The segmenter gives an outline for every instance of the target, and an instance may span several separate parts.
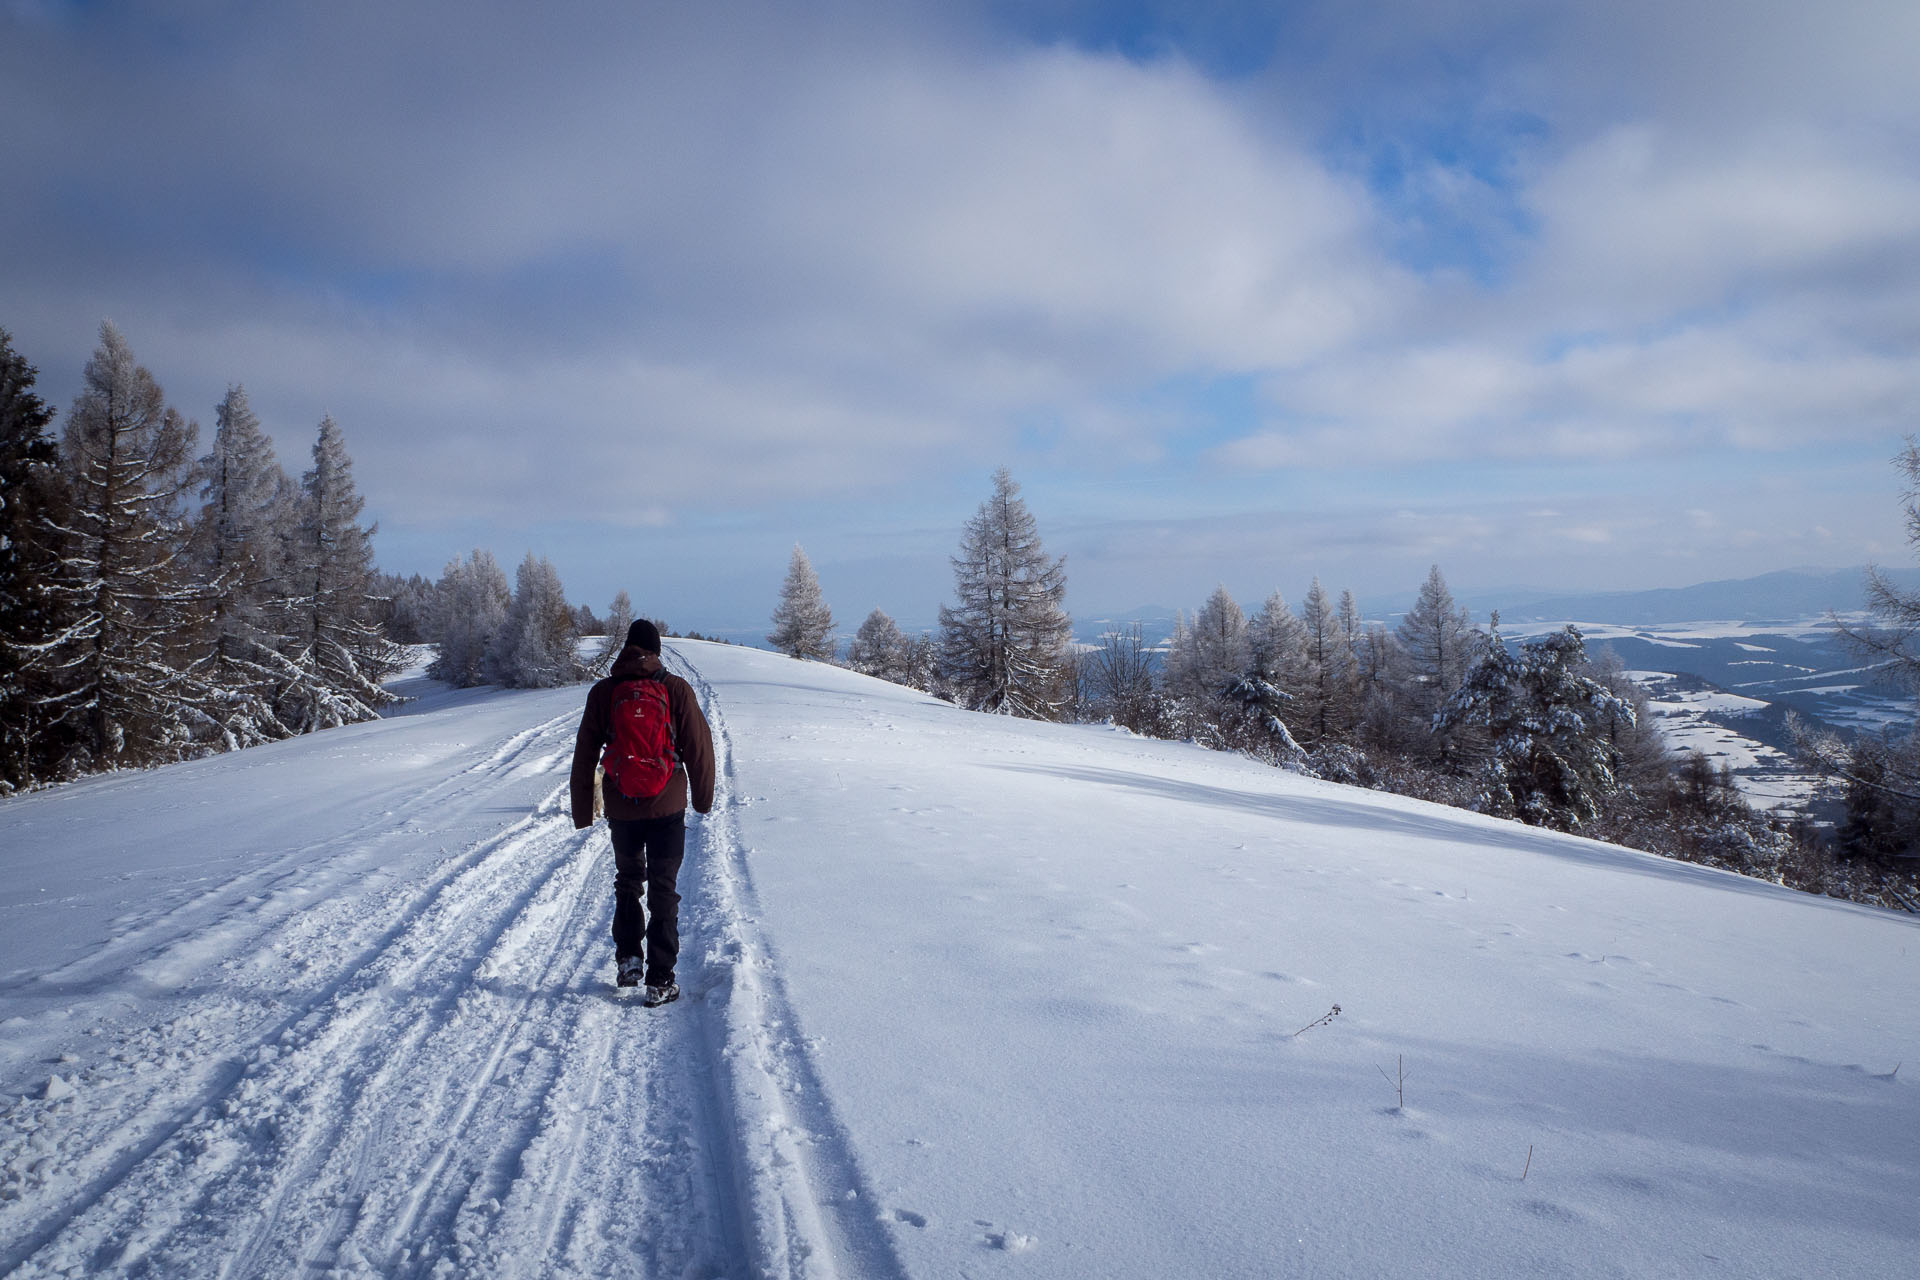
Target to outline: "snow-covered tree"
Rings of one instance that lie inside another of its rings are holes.
[[[1223,692],[1222,701],[1227,709],[1220,722],[1221,745],[1246,752],[1271,763],[1297,766],[1306,763],[1307,757],[1285,722],[1288,707],[1295,698],[1255,672],[1250,672],[1230,682]]]
[[[633,606],[628,594],[624,589],[617,592],[610,605],[602,624],[604,639],[591,665],[591,674],[597,677],[607,676],[625,643],[627,633],[634,619]]]
[[[1009,471],[1004,467],[994,472],[994,491],[965,526],[960,554],[953,558],[957,603],[940,611],[942,669],[955,695],[970,708],[1043,719],[1056,717],[1069,698],[1067,650],[1072,626],[1063,606],[1066,584],[1064,560],[1046,556],[1036,524]]]
[[[12,348],[10,335],[0,328],[0,795],[43,779],[67,746],[48,721],[42,702],[60,690],[54,673],[68,628],[74,623],[73,592],[59,590],[64,573],[55,526],[66,521],[66,494],[55,444],[47,429],[56,414],[33,390],[38,371]]]
[[[437,590],[434,583],[418,573],[405,577],[382,573],[376,583],[378,596],[384,600],[381,622],[388,638],[397,644],[414,645],[434,642],[437,612]]]
[[[504,623],[512,596],[506,576],[490,551],[476,548],[465,561],[457,558],[448,564],[438,584],[440,650],[428,673],[459,688],[485,683],[484,658],[493,637]]]
[[[186,754],[213,729],[203,710],[208,690],[186,667],[195,611],[205,603],[185,563],[183,498],[189,486],[191,454],[198,428],[166,404],[162,389],[147,370],[137,364],[122,334],[108,321],[85,371],[83,389],[69,413],[59,451],[71,500],[61,530],[65,565],[62,593],[78,615],[57,648],[56,675],[62,689],[42,701],[49,727],[74,729],[78,740],[70,768],[81,770],[156,763]]]
[[[288,551],[286,577],[292,587],[292,660],[302,679],[281,694],[282,718],[298,733],[375,718],[379,708],[393,700],[379,683],[399,667],[399,653],[376,622],[379,606],[371,539],[377,529],[357,523],[365,501],[358,493],[342,432],[329,414],[321,422],[312,452],[314,466],[302,476],[296,530]]]
[[[490,682],[510,687],[547,688],[578,682],[586,673],[576,655],[578,636],[576,615],[566,600],[559,574],[551,561],[528,553],[517,570],[515,589],[504,620],[488,645],[483,665]]]
[[[1250,629],[1244,613],[1224,585],[1219,585],[1187,625],[1178,626],[1166,661],[1164,684],[1169,695],[1187,701],[1204,717],[1218,711],[1227,688],[1253,668]]]
[[[882,610],[875,608],[861,625],[849,646],[846,664],[854,670],[897,683],[906,683],[907,638],[892,618]]]
[[[1280,591],[1272,592],[1249,624],[1249,640],[1252,672],[1290,695],[1305,687],[1312,679],[1307,652],[1307,635],[1302,623],[1288,605]]]
[[[1622,784],[1649,790],[1664,781],[1672,771],[1672,759],[1651,707],[1651,700],[1645,687],[1633,679],[1615,649],[1605,645],[1591,656],[1581,673],[1595,680],[1617,698],[1625,710],[1609,708],[1600,721],[1600,728],[1619,760],[1618,775]]]
[[[282,722],[276,708],[287,688],[300,682],[300,674],[285,654],[290,645],[288,598],[298,587],[286,581],[282,559],[290,542],[295,515],[290,483],[241,386],[232,385],[217,408],[212,450],[198,465],[203,506],[193,525],[191,543],[195,567],[205,586],[205,676],[213,694],[208,710],[218,722],[227,749],[288,737],[293,730]]]
[[[1293,723],[1305,741],[1316,746],[1323,741],[1346,738],[1351,726],[1352,653],[1347,646],[1337,614],[1317,576],[1303,600],[1299,620],[1301,640],[1301,680],[1293,688],[1296,700]]]
[[[1396,636],[1403,663],[1399,689],[1408,719],[1410,736],[1414,741],[1427,740],[1430,750],[1447,757],[1453,746],[1452,736],[1435,732],[1434,716],[1460,686],[1470,666],[1479,658],[1485,638],[1472,627],[1468,611],[1456,605],[1438,566],[1434,565],[1416,600],[1399,625]]]
[[[1524,643],[1516,653],[1495,635],[1437,717],[1442,732],[1470,724],[1484,729],[1490,746],[1480,779],[1480,808],[1491,814],[1568,831],[1580,829],[1600,816],[1602,799],[1616,787],[1619,759],[1606,730],[1606,720],[1632,717],[1632,707],[1582,671],[1586,661],[1584,642],[1577,628],[1571,626]]]
[[[824,601],[818,579],[803,549],[796,543],[778,604],[772,615],[773,629],[766,638],[776,649],[793,657],[818,661],[830,661],[835,653],[831,636],[833,621],[831,611]]]

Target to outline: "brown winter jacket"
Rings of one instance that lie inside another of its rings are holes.
[[[670,673],[661,676],[668,693],[674,745],[680,763],[659,795],[639,802],[623,796],[611,785],[604,787],[604,811],[609,818],[627,820],[664,817],[686,809],[691,780],[693,808],[701,814],[709,813],[714,799],[715,763],[709,728],[689,683]],[[604,745],[611,739],[610,713],[614,687],[625,680],[662,672],[659,656],[633,645],[622,649],[608,677],[591,687],[577,736],[570,778],[571,813],[576,830],[590,826],[593,820],[594,778]]]

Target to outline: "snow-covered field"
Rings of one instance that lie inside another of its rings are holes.
[[[1803,809],[1816,793],[1821,779],[1801,768],[1793,757],[1708,717],[1712,715],[1735,719],[1767,709],[1769,702],[1719,690],[1684,687],[1670,672],[1634,671],[1626,673],[1650,691],[1649,706],[1669,750],[1699,753],[1716,766],[1724,765],[1732,770],[1735,786],[1746,801],[1759,810]]]
[[[681,1002],[652,1012],[610,991],[610,860],[603,828],[575,834],[564,814],[565,763],[582,691],[435,693],[388,721],[148,773],[105,778],[0,803],[0,1273],[29,1275],[1131,1276],[1888,1276],[1909,1274],[1920,1242],[1919,921],[1107,730],[987,719],[848,673],[739,648],[680,642],[676,660],[706,698],[723,757],[719,804],[689,832]]]

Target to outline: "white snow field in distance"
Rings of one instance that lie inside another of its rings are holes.
[[[1230,756],[1099,729],[978,716],[866,677],[749,649],[676,641],[669,661],[696,684],[714,722],[722,769],[716,811],[689,824],[679,1003],[651,1011],[611,990],[610,857],[604,826],[575,834],[565,812],[565,767],[583,690],[435,692],[388,720],[151,772],[107,777],[0,802],[0,1275],[777,1277],[1778,1276],[1908,1274],[1920,1242],[1919,921],[1568,837],[1311,780]]]

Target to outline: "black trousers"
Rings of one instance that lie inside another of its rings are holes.
[[[645,956],[647,985],[664,985],[672,982],[679,948],[677,879],[685,852],[685,815],[683,811],[661,818],[633,820],[609,819],[616,869],[612,933],[618,958]],[[646,904],[652,907],[650,920]]]

